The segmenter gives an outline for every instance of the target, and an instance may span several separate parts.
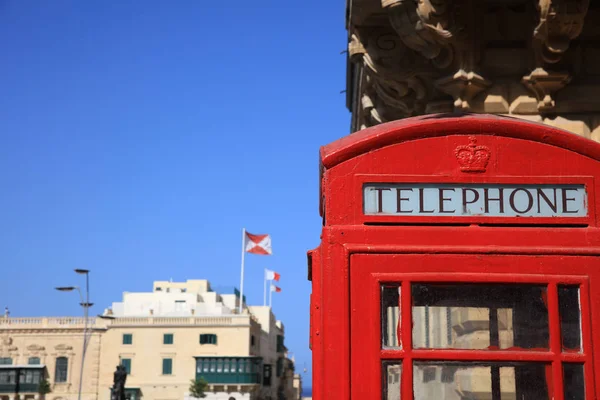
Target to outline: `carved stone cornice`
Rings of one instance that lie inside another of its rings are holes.
[[[536,0],[536,4],[539,15],[539,22],[534,31],[534,47],[539,64],[546,63],[557,63],[568,49],[571,41],[580,35],[584,24],[584,19],[587,13],[590,1],[588,0]]]

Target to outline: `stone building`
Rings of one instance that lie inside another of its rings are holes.
[[[113,374],[117,365],[124,365],[128,373],[125,391],[130,400],[193,400],[189,393],[190,381],[202,378],[208,382],[207,400],[275,400],[294,399],[294,363],[288,358],[284,340],[285,329],[282,323],[275,318],[270,307],[244,305],[242,314],[238,314],[239,294],[220,294],[212,290],[207,280],[190,280],[186,282],[155,282],[151,292],[137,293],[124,293],[122,302],[113,303],[102,316],[88,320],[91,338],[86,352],[81,400],[110,399]],[[46,400],[75,400],[78,396],[84,324],[83,318],[0,318],[0,363],[0,400],[22,400],[28,398],[39,398],[39,383],[44,377],[49,381],[51,391],[46,396]]]
[[[418,115],[461,111],[505,115],[552,125],[595,140],[600,140],[600,102],[597,94],[600,88],[600,47],[597,40],[600,32],[600,7],[600,3],[582,0],[347,0],[348,59],[347,76],[347,106],[352,113],[351,132],[385,122]]]

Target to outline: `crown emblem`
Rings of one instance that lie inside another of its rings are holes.
[[[474,136],[469,137],[470,144],[458,146],[455,150],[455,155],[460,166],[460,170],[463,172],[485,172],[490,158],[491,152],[487,146],[477,145],[477,140]]]

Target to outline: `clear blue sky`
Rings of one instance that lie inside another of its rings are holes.
[[[123,291],[149,291],[154,280],[210,279],[214,286],[239,286],[241,229],[273,235],[273,257],[247,256],[246,292],[250,303],[262,303],[264,266],[280,272],[283,292],[274,296],[274,312],[285,323],[287,345],[295,354],[299,370],[308,367],[305,383],[310,384],[311,358],[308,342],[310,284],[307,280],[306,251],[318,245],[321,222],[318,212],[318,148],[348,133],[350,116],[344,106],[345,55],[344,1],[207,1],[58,0],[33,2],[0,0],[0,89],[0,185],[0,258],[2,286],[0,306],[9,306],[12,316],[73,315],[82,313],[75,294],[54,292],[54,286],[83,284],[72,268],[91,268],[91,289],[95,315],[122,297]]]

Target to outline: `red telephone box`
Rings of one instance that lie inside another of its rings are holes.
[[[596,196],[600,171],[600,145],[576,135],[542,125],[502,117],[466,115],[458,117],[428,116],[387,123],[347,136],[321,149],[321,214],[324,220],[320,246],[309,253],[309,278],[312,282],[311,309],[311,346],[313,353],[313,396],[315,400],[459,400],[541,400],[600,399],[600,374],[595,372],[600,355],[600,235]]]

